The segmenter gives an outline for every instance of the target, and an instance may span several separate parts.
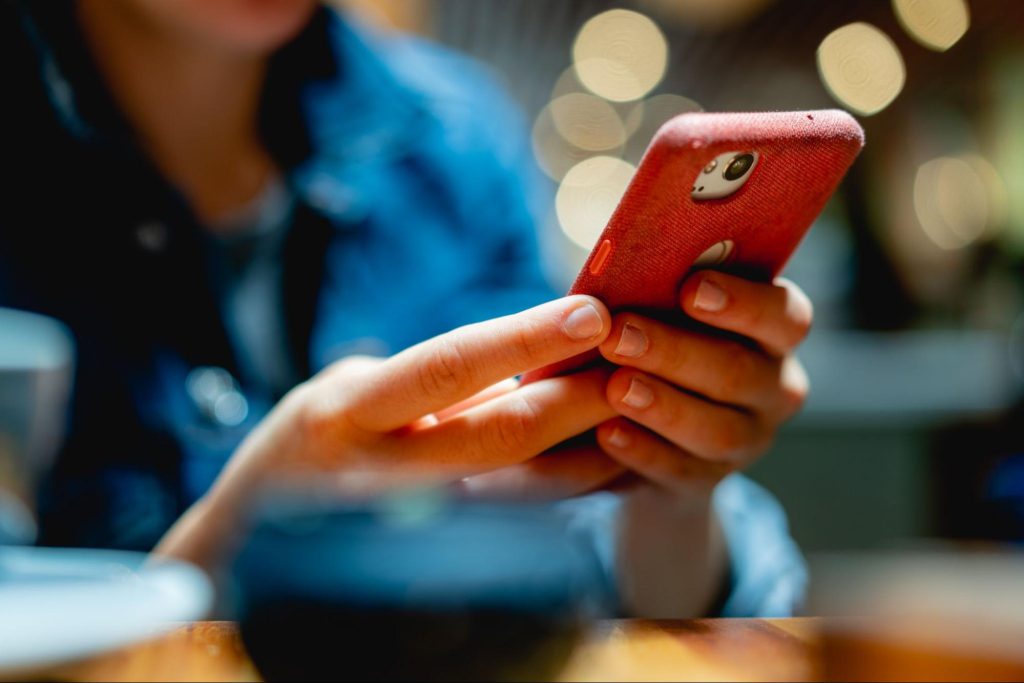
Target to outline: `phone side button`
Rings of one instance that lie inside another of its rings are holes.
[[[592,275],[596,276],[600,274],[607,262],[609,256],[612,250],[612,244],[610,240],[604,240],[594,254],[589,267],[589,271]]]

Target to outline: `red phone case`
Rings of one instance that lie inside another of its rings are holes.
[[[780,272],[864,145],[863,131],[854,118],[841,110],[802,112],[750,113],[690,113],[672,119],[657,132],[628,188],[571,289],[569,294],[589,294],[603,301],[613,312],[622,309],[679,310],[678,290],[700,255],[723,240],[732,240],[735,246],[727,261],[716,268],[766,282]],[[704,166],[718,155],[732,152],[756,151],[760,156],[745,185],[726,198],[694,201],[689,193]],[[583,359],[573,359],[529,374],[524,380],[531,381],[580,365]]]

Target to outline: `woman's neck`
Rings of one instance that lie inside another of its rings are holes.
[[[260,141],[258,127],[260,99],[267,66],[267,57],[232,53],[212,45],[195,45],[148,24],[145,19],[132,13],[130,4],[105,0],[81,0],[78,4],[79,23],[95,60],[116,100],[161,172],[187,197],[200,220],[209,223],[250,201],[262,190],[275,167]]]

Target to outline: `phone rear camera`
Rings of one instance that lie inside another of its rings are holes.
[[[749,153],[742,153],[734,157],[727,165],[723,173],[723,178],[728,181],[734,181],[743,177],[752,168],[754,161],[754,156]]]

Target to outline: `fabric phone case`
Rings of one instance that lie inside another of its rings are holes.
[[[680,286],[704,251],[729,239],[734,245],[730,255],[715,269],[767,282],[781,271],[865,144],[862,129],[853,117],[839,109],[801,112],[743,113],[694,113],[681,115],[666,123],[655,136],[629,186],[569,293],[591,295],[601,300],[614,312],[625,309],[682,315],[678,298]],[[694,200],[690,193],[708,162],[727,152],[757,152],[758,160],[745,184],[735,194],[719,199]],[[532,381],[577,367],[597,354],[592,353],[526,374],[523,381]]]

